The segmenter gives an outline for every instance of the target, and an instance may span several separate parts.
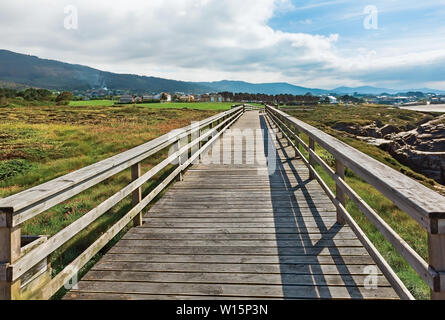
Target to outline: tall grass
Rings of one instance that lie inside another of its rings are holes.
[[[5,197],[45,182],[132,148],[169,132],[174,129],[186,126],[195,121],[210,117],[216,111],[174,109],[168,110],[134,106],[106,107],[73,107],[67,106],[57,107],[37,106],[32,108],[22,107],[0,108],[0,174],[2,178],[0,182],[0,196]],[[21,227],[23,235],[45,235],[52,236],[78,219],[131,182],[131,175],[128,169],[62,203],[26,222]],[[131,207],[131,196],[125,199],[98,219],[51,255],[50,260],[54,275],[59,272],[97,239],[112,225],[125,215]],[[168,150],[163,150],[142,162],[142,171],[146,172],[165,158]],[[172,168],[168,167],[143,186],[143,192],[145,196],[163,180]],[[84,273],[108,249],[108,245],[80,272]],[[65,293],[62,289],[54,298],[60,298]],[[124,234],[124,230],[115,240]]]

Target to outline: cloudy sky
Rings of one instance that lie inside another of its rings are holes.
[[[93,67],[114,72],[156,76],[173,79],[194,81],[243,80],[257,83],[285,81],[297,85],[330,89],[341,85],[352,86],[369,85],[399,89],[424,88],[445,89],[445,0],[300,0],[91,0],[0,0],[0,48]]]

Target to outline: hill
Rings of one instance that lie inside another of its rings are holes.
[[[0,50],[0,87],[24,88],[29,87],[35,87],[56,90],[83,90],[106,87],[113,90],[130,90],[136,93],[151,92],[179,92],[200,94],[204,93],[225,91],[237,93],[262,94],[274,95],[281,94],[303,95],[309,92],[314,95],[319,95],[332,93],[341,94],[352,94],[356,92],[362,94],[396,93],[402,90],[398,90],[366,86],[353,88],[349,87],[340,87],[332,90],[328,90],[298,86],[287,83],[251,83],[240,81],[192,82],[179,81],[147,76],[142,76],[131,74],[120,74],[98,70],[87,66],[65,63],[53,60],[43,59],[34,56],[17,53],[5,50]],[[422,89],[403,90],[405,91],[416,91],[445,93],[445,92],[426,88]]]
[[[198,84],[200,84],[213,89],[213,91],[217,91],[240,92],[254,94],[258,93],[271,95],[284,94],[300,95],[304,95],[308,92],[315,95],[327,94],[330,91],[319,89],[315,89],[292,85],[288,83],[266,83],[254,84],[246,82],[240,81],[231,81],[223,80],[225,81],[211,82],[202,82]]]
[[[0,50],[0,80],[22,84],[26,86],[32,86],[50,89],[65,90],[85,90],[85,89],[106,87],[110,89],[118,89],[140,91],[145,91],[149,90],[154,92],[167,91],[196,92],[207,92],[210,90],[196,83],[184,82],[153,77],[149,77],[127,74],[119,74],[107,72],[84,66],[65,63],[53,60],[41,59],[35,56],[20,54],[4,50]]]

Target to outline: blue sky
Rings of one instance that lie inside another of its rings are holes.
[[[441,32],[442,37],[444,36],[445,2],[441,1],[348,1],[293,1],[291,3],[293,7],[289,6],[276,14],[268,23],[274,29],[289,32],[300,32],[325,35],[336,33],[340,35],[339,47],[367,46],[371,51],[393,40],[410,42],[413,37],[424,37],[428,40],[438,38],[437,32]],[[366,15],[363,11],[367,5],[374,5],[378,10],[378,30],[368,30],[363,27],[363,21]]]
[[[113,72],[129,73],[192,81],[241,80],[253,82],[288,82],[297,85],[330,89],[341,86],[361,86],[368,85],[398,89],[425,88],[445,89],[445,0],[426,1],[400,0],[375,1],[339,0],[299,1],[291,0],[96,0],[5,0],[0,2],[0,48],[52,59],[81,64]],[[378,10],[378,29],[364,28],[364,20],[369,16],[363,12],[370,5]]]

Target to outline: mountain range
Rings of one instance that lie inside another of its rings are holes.
[[[179,92],[200,94],[205,93],[226,91],[235,93],[239,92],[255,94],[259,93],[272,95],[283,94],[303,95],[309,93],[316,95],[329,94],[379,94],[384,93],[395,94],[402,90],[397,90],[367,86],[359,87],[341,87],[330,90],[303,87],[285,83],[264,83],[256,84],[240,81],[190,82],[172,80],[155,77],[107,72],[81,65],[65,63],[53,60],[42,59],[35,56],[27,55],[5,50],[0,50],[0,87],[9,84],[13,87],[29,86],[57,90],[84,90],[96,88],[106,88],[114,90],[129,90],[136,93],[153,92]],[[403,90],[403,92],[412,91],[433,92],[445,94],[445,91],[423,88],[425,89],[415,89]]]

